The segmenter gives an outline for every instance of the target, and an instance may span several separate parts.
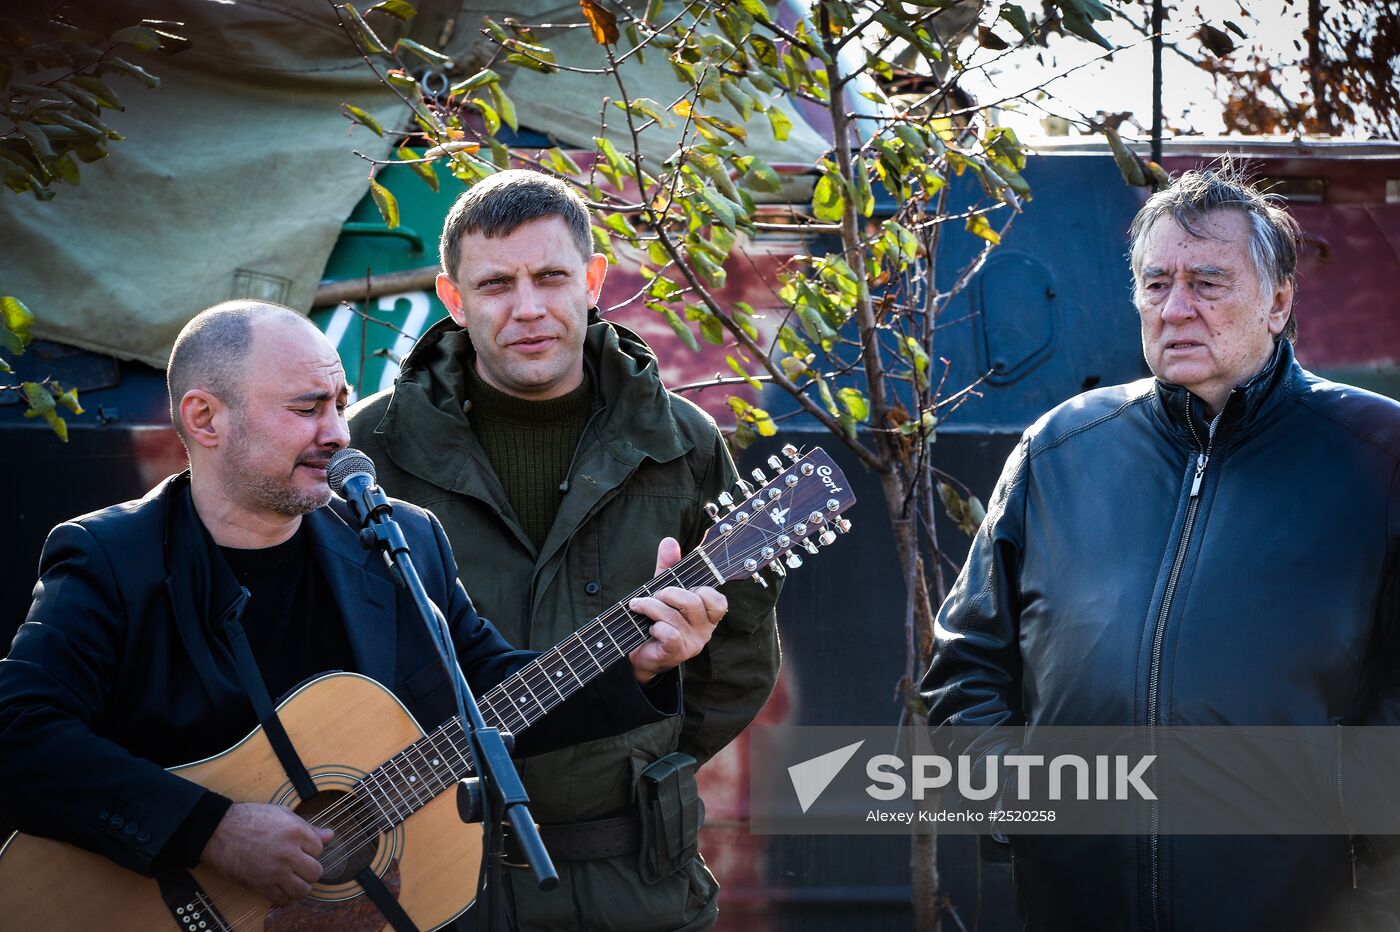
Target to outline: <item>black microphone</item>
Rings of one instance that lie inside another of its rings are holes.
[[[372,460],[361,451],[351,448],[344,448],[335,453],[330,460],[327,469],[327,482],[331,491],[344,499],[362,526],[367,525],[380,514],[387,515],[393,511],[383,491],[376,484],[376,472]]]

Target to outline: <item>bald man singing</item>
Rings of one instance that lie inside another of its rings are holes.
[[[345,375],[335,350],[314,326],[289,308],[241,300],[212,307],[191,319],[174,344],[168,368],[172,420],[188,452],[189,470],[164,481],[144,497],[62,523],[46,539],[31,610],[0,667],[0,813],[21,831],[79,845],[146,876],[165,876],[203,863],[276,904],[299,900],[323,874],[320,856],[334,833],[267,799],[231,799],[165,769],[219,754],[261,724],[243,657],[249,656],[272,700],[327,670],[356,671],[386,686],[428,731],[451,716],[455,707],[432,641],[377,553],[361,548],[358,521],[326,485],[329,459],[347,444]],[[727,606],[720,592],[666,588],[629,606],[650,621],[652,638],[520,738],[527,753],[621,731],[680,711],[676,665],[700,652]],[[532,660],[536,654],[513,650],[475,610],[456,576],[456,564],[436,517],[407,503],[394,502],[394,511],[429,595],[447,618],[461,667],[478,695]]]

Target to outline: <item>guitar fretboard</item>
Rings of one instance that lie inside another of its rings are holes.
[[[627,609],[627,598],[487,692],[478,702],[486,725],[518,734],[648,640],[651,621]],[[466,734],[459,719],[455,716],[365,776],[352,792],[349,804],[365,829],[382,832],[393,828],[460,779],[473,773]],[[691,586],[670,569],[633,595],[647,595],[667,586]]]

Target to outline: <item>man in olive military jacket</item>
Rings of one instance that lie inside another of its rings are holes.
[[[507,170],[476,185],[459,199],[445,222],[437,290],[452,316],[429,329],[404,361],[396,387],[355,404],[350,415],[352,442],[375,460],[384,490],[435,512],[459,556],[459,574],[478,607],[517,648],[547,649],[644,583],[658,539],[674,552],[697,545],[709,523],[702,507],[734,484],[735,469],[712,419],[663,387],[653,351],[633,333],[589,314],[599,297],[608,262],[593,250],[587,207],[566,185],[537,173]],[[704,762],[743,730],[767,700],[778,674],[775,591],[746,581],[722,586],[730,607],[705,651],[683,667],[684,717],[525,760],[520,768],[562,882],[556,892],[539,893],[524,870],[507,872],[507,887],[517,925],[527,929],[701,929],[715,922],[717,886],[692,845],[702,816],[691,767],[675,751]],[[656,833],[643,825],[637,795],[648,787],[670,787],[663,805],[681,814],[682,832]]]

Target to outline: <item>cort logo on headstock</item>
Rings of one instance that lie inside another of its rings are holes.
[[[845,490],[836,484],[831,477],[832,473],[832,469],[828,466],[823,465],[818,468],[817,472],[823,483],[833,492],[840,492]]]

